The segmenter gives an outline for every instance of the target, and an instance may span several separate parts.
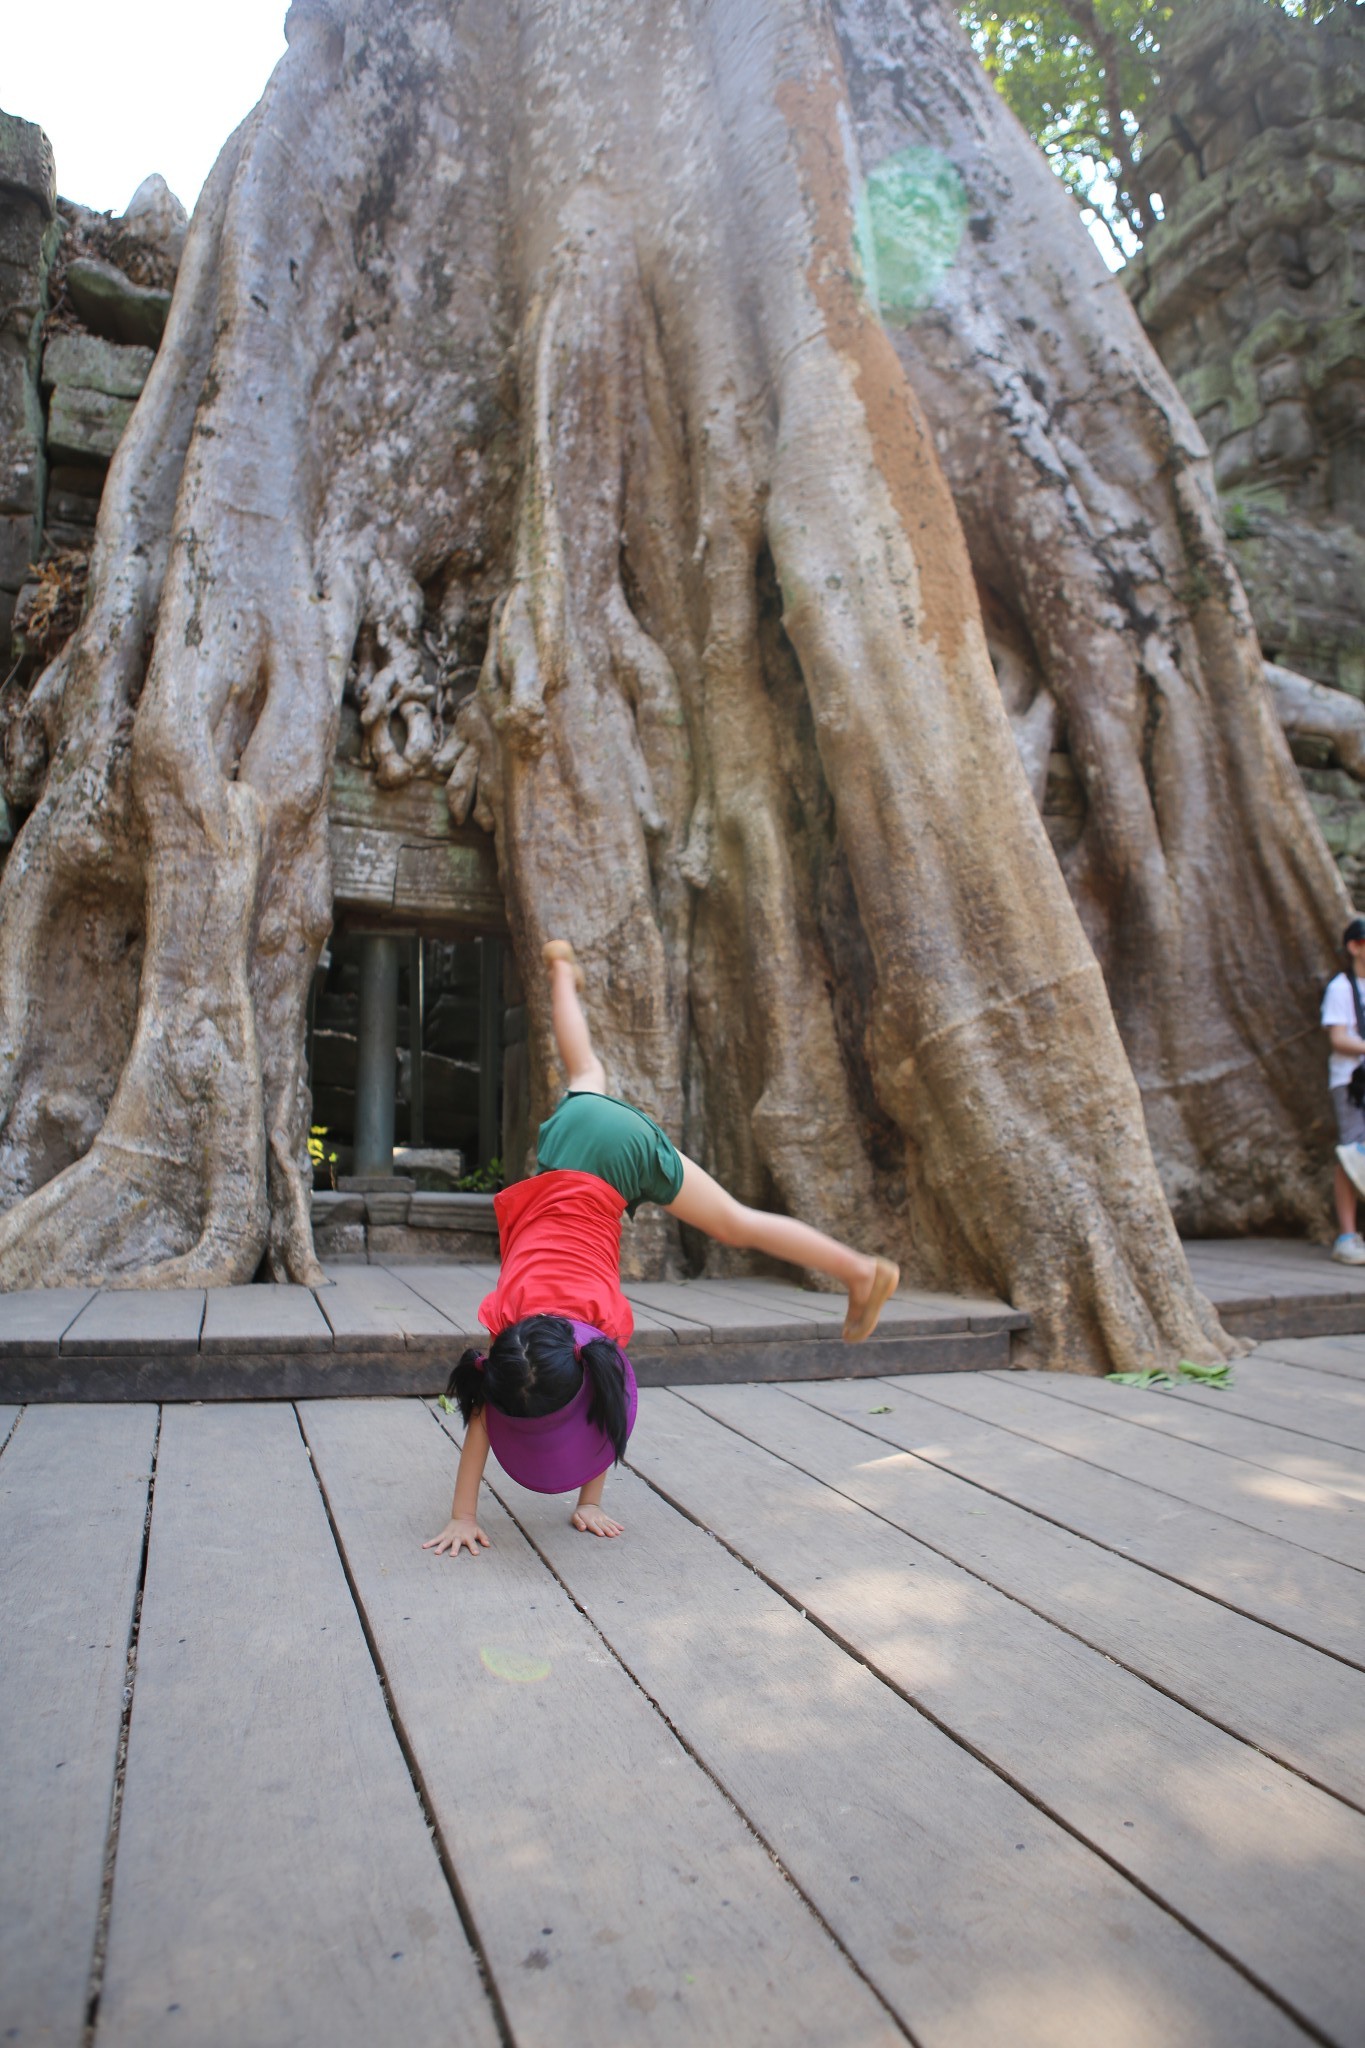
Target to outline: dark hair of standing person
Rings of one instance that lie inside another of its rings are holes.
[[[625,1383],[617,1345],[607,1338],[593,1340],[576,1350],[571,1322],[560,1316],[539,1313],[507,1326],[493,1339],[485,1356],[468,1349],[453,1368],[446,1395],[456,1402],[465,1425],[486,1402],[508,1417],[532,1418],[556,1413],[576,1396],[586,1373],[591,1389],[587,1418],[612,1442],[617,1463],[624,1455],[628,1434]]]

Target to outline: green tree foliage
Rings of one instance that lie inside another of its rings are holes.
[[[1118,250],[1132,255],[1160,210],[1159,195],[1148,195],[1140,170],[1147,117],[1160,77],[1163,40],[1194,0],[1038,0],[1036,5],[1013,8],[981,5],[972,0],[959,10],[982,62],[1013,109],[1089,216],[1103,223]],[[1315,21],[1360,11],[1360,0],[1260,0],[1291,15]]]

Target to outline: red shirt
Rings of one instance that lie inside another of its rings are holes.
[[[619,1285],[621,1219],[626,1207],[626,1197],[594,1174],[555,1168],[514,1184],[494,1197],[502,1259],[498,1284],[479,1306],[479,1320],[494,1337],[508,1325],[536,1313],[554,1313],[593,1325],[625,1345],[633,1333],[633,1315]]]

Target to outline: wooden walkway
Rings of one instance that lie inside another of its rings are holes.
[[[496,1478],[481,1559],[438,1560],[419,1547],[445,1520],[456,1458],[450,1421],[422,1399],[37,1405],[0,1414],[6,1767],[0,1788],[0,2040],[99,2048],[323,2048],[810,2043],[822,2048],[1260,2048],[1365,2041],[1365,1338],[1274,1343],[1236,1365],[1230,1392],[1152,1393],[1045,1374],[949,1374],[647,1389],[626,1470],[608,1484],[627,1535],[611,1544],[572,1533],[564,1508]]]
[[[438,1393],[462,1349],[487,1342],[477,1308],[496,1280],[497,1264],[432,1263],[387,1267],[361,1263],[331,1264],[326,1287],[262,1286],[180,1291],[52,1289],[0,1295],[0,1400],[203,1400]],[[788,1379],[1007,1366],[1011,1334],[1028,1320],[999,1300],[902,1291],[886,1306],[876,1336],[857,1348],[841,1344],[844,1299],[766,1278],[625,1284],[637,1324],[630,1353],[641,1385]]]
[[[1335,1264],[1327,1247],[1296,1240],[1247,1239],[1186,1241],[1185,1248],[1195,1283],[1211,1298],[1229,1332],[1259,1341],[1278,1337],[1306,1337],[1365,1332],[1365,1269]]]

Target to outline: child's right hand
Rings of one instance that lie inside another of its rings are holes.
[[[473,1516],[450,1520],[439,1536],[422,1543],[423,1550],[434,1550],[437,1555],[457,1556],[462,1548],[467,1547],[472,1556],[478,1557],[480,1545],[489,1548],[490,1541]]]

